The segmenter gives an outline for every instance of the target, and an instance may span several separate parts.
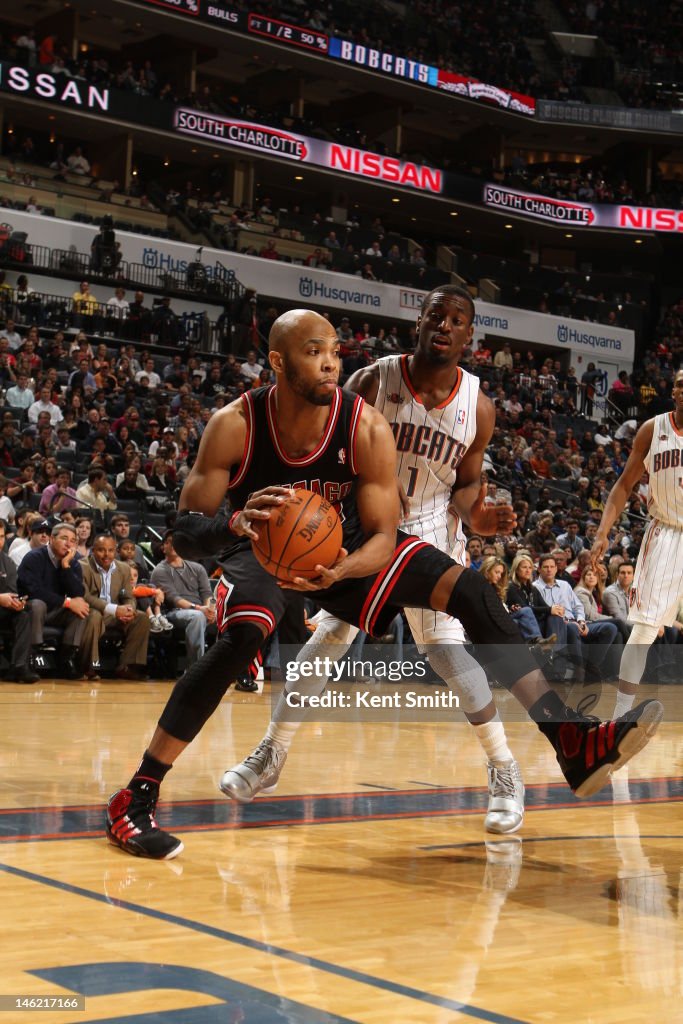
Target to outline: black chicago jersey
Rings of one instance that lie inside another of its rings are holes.
[[[325,429],[316,449],[298,460],[288,456],[277,433],[275,386],[248,391],[243,397],[247,428],[244,455],[238,467],[232,467],[228,495],[233,508],[243,508],[251,493],[269,486],[282,485],[308,489],[328,498],[342,516],[344,547],[351,553],[364,543],[355,498],[357,471],[355,447],[358,424],[364,402],[362,398],[336,388]],[[364,578],[347,577],[315,593],[315,600],[332,615],[361,628],[374,637],[383,635],[399,610],[405,606],[431,608],[431,592],[442,574],[455,564],[449,556],[421,540],[398,531],[395,552],[385,569]],[[274,631],[292,597],[291,591],[281,588],[257,561],[246,538],[241,538],[219,559],[224,571],[216,592],[218,632],[250,624],[258,625],[267,635]]]
[[[248,391],[243,396],[247,433],[243,457],[240,464],[232,469],[228,496],[233,509],[243,508],[251,493],[269,486],[290,486],[294,489],[307,489],[319,494],[331,503],[342,519],[344,547],[350,552],[358,548],[364,541],[355,501],[356,480],[358,473],[356,463],[356,434],[364,401],[361,397],[337,388],[333,397],[326,426],[319,443],[313,451],[300,458],[292,458],[286,452],[278,435],[275,393],[275,385]]]

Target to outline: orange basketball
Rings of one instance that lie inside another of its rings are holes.
[[[274,508],[269,519],[255,524],[259,537],[259,541],[252,541],[252,549],[258,561],[270,574],[283,581],[290,581],[296,577],[312,578],[318,575],[314,566],[321,565],[328,568],[337,560],[343,539],[341,520],[332,504],[321,496],[309,490],[296,489],[280,508]]]

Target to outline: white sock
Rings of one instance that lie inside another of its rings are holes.
[[[288,751],[295,736],[303,721],[293,722],[271,721],[267,729],[264,739],[267,741],[273,742]]]
[[[614,718],[617,718],[621,716],[631,709],[635,700],[635,694],[625,693],[618,689],[614,712]]]
[[[503,724],[497,712],[495,717],[487,723],[472,726],[489,762],[496,763],[508,762],[514,759],[508,744]]]

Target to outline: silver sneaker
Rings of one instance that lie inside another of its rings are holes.
[[[516,760],[495,765],[487,763],[489,800],[485,823],[486,831],[499,834],[516,832],[522,826],[524,815],[524,787],[520,768]]]
[[[150,633],[158,633],[162,632],[163,628],[159,620],[159,616],[151,616],[149,620],[150,622]]]
[[[269,794],[275,790],[288,752],[281,746],[269,740],[263,740],[252,753],[240,763],[224,773],[218,787],[229,799],[242,803],[250,803],[258,793]]]
[[[162,614],[157,615],[157,620],[160,626],[163,631],[172,631],[174,628],[173,624]]]

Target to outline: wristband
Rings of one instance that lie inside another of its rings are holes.
[[[67,610],[70,607],[71,599],[69,596],[65,597],[63,608],[64,606]]]
[[[228,523],[228,527],[231,532],[235,533],[233,524],[239,515],[240,515],[242,511],[241,509],[234,512],[230,518]]]

